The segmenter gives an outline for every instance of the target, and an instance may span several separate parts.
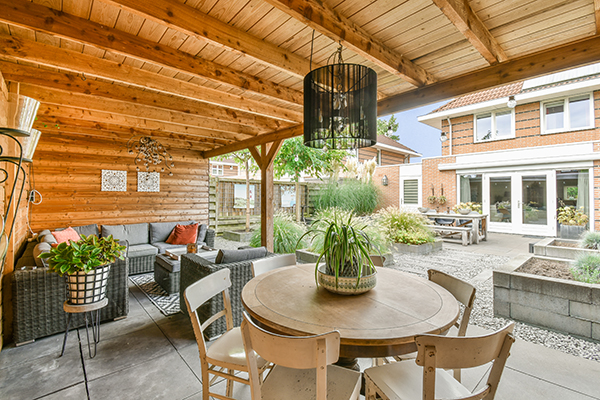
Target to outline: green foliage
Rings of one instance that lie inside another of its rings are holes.
[[[375,273],[375,267],[369,255],[376,249],[365,229],[369,225],[353,221],[353,214],[334,209],[331,216],[318,221],[305,235],[311,235],[313,239],[322,237],[323,249],[320,253],[315,268],[315,275],[320,262],[324,260],[326,264],[326,273],[336,277],[336,287],[339,277],[357,277],[356,286],[360,283],[361,277]]]
[[[388,120],[378,119],[377,124],[377,134],[386,136],[396,141],[400,141],[400,137],[396,133],[399,127],[399,123],[393,114]],[[391,126],[392,133],[390,135],[388,132]]]
[[[299,248],[306,248],[306,242],[300,238],[305,234],[306,229],[303,225],[296,222],[289,215],[282,213],[274,215],[274,252],[278,254],[285,254],[294,253]],[[255,247],[261,246],[261,232],[259,228],[253,232],[250,243],[250,246]]]
[[[94,235],[83,236],[78,242],[71,241],[60,243],[57,247],[51,248],[49,252],[43,253],[38,257],[47,260],[49,267],[49,271],[57,273],[61,275],[74,273],[78,271],[83,271],[87,273],[98,267],[108,264],[114,263],[116,259],[124,259],[123,252],[126,248],[118,243],[112,236],[99,238]]]
[[[400,209],[397,207],[391,206],[387,208],[379,211],[377,217],[387,236],[391,242],[417,245],[435,241],[434,233],[427,227],[427,219],[420,214]]]
[[[482,207],[480,203],[472,202],[464,202],[458,204],[453,207],[453,209],[456,213],[460,209],[470,209],[471,211],[475,211],[481,214],[482,214]]]
[[[559,223],[563,225],[584,226],[589,222],[589,218],[583,211],[583,206],[578,209],[572,206],[566,206],[562,205],[564,206],[558,208],[558,212],[557,217]]]
[[[574,265],[571,269],[571,271],[575,280],[587,283],[600,283],[600,255],[596,254],[582,254],[575,260]]]
[[[357,215],[363,215],[370,214],[374,211],[378,204],[381,196],[379,188],[372,182],[364,182],[357,180],[350,179],[340,182],[331,182],[321,189],[316,200],[316,210],[322,210],[335,207],[347,210],[352,211]]]
[[[215,160],[226,161],[224,160],[232,159],[240,166],[246,169],[247,173],[257,172],[259,168],[254,159],[252,155],[248,149],[238,151],[234,152],[225,154],[220,156],[214,157]]]
[[[343,158],[347,156],[348,152],[337,150],[330,150],[326,151],[304,146],[302,137],[295,137],[284,141],[282,146],[274,160],[274,173],[276,178],[279,179],[285,175],[291,176],[293,181],[297,182],[303,173],[320,178],[324,175],[330,174],[342,165]]]
[[[384,230],[377,219],[369,217],[357,217],[350,219],[353,226],[364,231],[369,237],[374,249],[380,253],[385,253],[388,249],[388,239]],[[336,219],[347,220],[353,215],[352,211],[334,207],[317,211],[315,216],[315,220],[311,226],[311,230],[316,231],[325,231],[329,221]],[[322,254],[324,246],[324,235],[315,235],[309,234],[310,242],[309,251]]]
[[[600,232],[591,232],[589,231],[584,234],[579,243],[579,247],[587,249],[600,250]]]

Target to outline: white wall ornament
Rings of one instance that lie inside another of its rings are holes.
[[[160,174],[157,172],[138,172],[137,181],[138,179],[138,192],[160,192]]]
[[[127,171],[111,170],[102,170],[102,180],[101,191],[127,191]]]

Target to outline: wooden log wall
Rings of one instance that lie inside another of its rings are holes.
[[[31,226],[34,231],[95,223],[107,225],[167,221],[194,220],[208,224],[209,186],[208,161],[200,158],[192,143],[160,138],[159,140],[173,156],[173,177],[166,173],[160,173],[160,192],[137,192],[137,173],[133,155],[129,155],[126,147],[128,138],[120,135],[99,136],[78,133],[75,129],[64,130],[54,126],[43,130],[33,164],[35,188],[44,197],[41,204],[32,206]],[[103,169],[127,171],[127,192],[101,191],[101,175]]]
[[[405,155],[396,153],[386,150],[381,150],[381,166],[402,164],[405,162]],[[375,157],[376,162],[377,158],[378,149],[370,147],[359,149],[359,154],[358,158],[361,163],[367,160],[371,160]]]

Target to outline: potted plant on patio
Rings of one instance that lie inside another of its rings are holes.
[[[567,239],[578,239],[585,232],[585,228],[590,218],[583,212],[583,206],[578,209],[572,206],[566,206],[561,201],[561,207],[558,208],[557,220],[560,224],[560,237]]]
[[[332,292],[346,295],[363,293],[375,287],[376,281],[376,269],[369,255],[373,250],[380,252],[365,231],[366,225],[355,222],[351,213],[347,216],[335,211],[332,216],[316,222],[313,227],[302,236],[312,235],[311,241],[322,236],[323,244],[323,249],[320,253],[316,263],[315,276],[317,283]],[[321,260],[325,261],[325,265],[320,265]]]
[[[82,235],[80,240],[60,243],[45,253],[40,254],[39,257],[47,261],[49,272],[55,272],[61,276],[66,275],[67,279],[67,299],[72,304],[88,304],[103,300],[106,295],[106,286],[111,265],[117,259],[124,259],[123,251],[127,249],[111,236],[98,238],[94,235],[87,236]]]

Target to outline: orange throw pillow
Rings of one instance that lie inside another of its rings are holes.
[[[183,245],[196,242],[199,223],[189,225],[178,225],[174,228],[169,237],[165,242],[169,244],[174,244]]]
[[[61,231],[56,231],[52,232],[53,237],[54,236],[58,243],[68,242],[69,240],[76,241],[74,242],[81,240],[80,235],[71,227],[69,227]]]

